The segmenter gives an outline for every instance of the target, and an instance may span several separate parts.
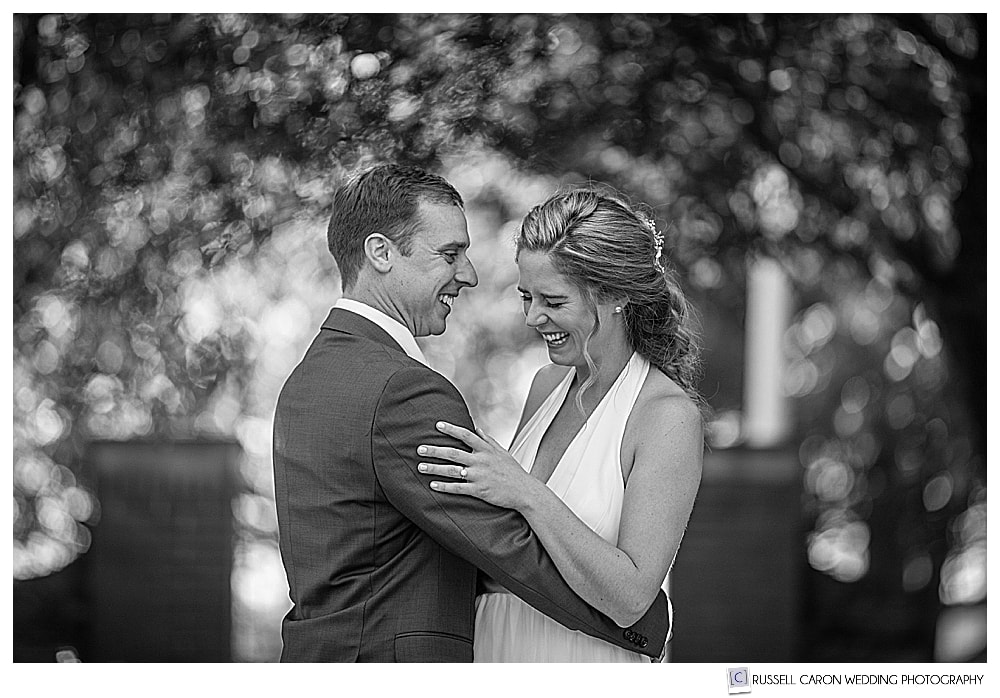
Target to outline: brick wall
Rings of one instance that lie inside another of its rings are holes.
[[[671,597],[675,606],[675,635],[670,647],[671,662],[727,662],[737,665],[753,662],[796,662],[801,630],[802,578],[806,566],[804,528],[801,515],[801,475],[795,451],[732,449],[706,454],[701,488],[671,576]]]
[[[86,589],[91,614],[90,661],[211,662],[231,661],[231,605],[230,582],[233,553],[232,500],[239,448],[234,444],[197,442],[164,443],[142,442],[99,442],[90,445],[86,457],[87,469],[101,504],[101,517],[93,532],[93,544],[88,557]]]

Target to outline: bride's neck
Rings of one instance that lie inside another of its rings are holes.
[[[621,372],[632,356],[632,349],[628,349],[602,356],[599,360],[595,360],[596,370],[594,386],[598,394],[603,395],[617,379]],[[590,374],[590,367],[586,364],[576,367],[575,388],[578,389],[588,378]]]

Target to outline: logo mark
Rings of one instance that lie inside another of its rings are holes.
[[[738,667],[736,668],[728,668],[727,672],[728,690],[729,694],[734,694],[747,693],[751,692],[750,677],[749,672],[747,667]]]

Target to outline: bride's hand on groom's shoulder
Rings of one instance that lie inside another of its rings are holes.
[[[437,422],[436,427],[441,433],[454,437],[469,447],[470,451],[453,448],[425,445],[418,446],[418,456],[450,462],[449,464],[419,463],[418,468],[422,473],[449,478],[446,480],[435,480],[430,483],[432,489],[443,493],[471,495],[500,507],[519,509],[526,504],[532,483],[536,482],[502,446],[479,428],[474,432],[447,422]]]

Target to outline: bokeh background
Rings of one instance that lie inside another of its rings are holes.
[[[13,551],[15,660],[274,661],[280,652],[279,620],[289,605],[278,549],[270,464],[270,426],[276,395],[340,292],[338,273],[323,241],[333,188],[355,169],[388,160],[424,166],[450,179],[466,199],[480,286],[458,300],[446,335],[421,341],[433,365],[458,385],[478,423],[503,441],[510,438],[533,371],[546,357],[520,316],[511,241],[520,217],[560,186],[600,181],[651,207],[701,322],[706,355],[702,389],[712,407],[703,488],[672,576],[677,615],[674,661],[962,661],[986,659],[986,15],[15,15],[13,19],[14,76]]]

